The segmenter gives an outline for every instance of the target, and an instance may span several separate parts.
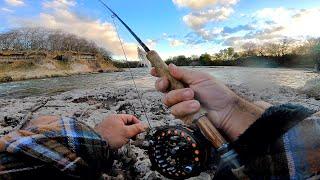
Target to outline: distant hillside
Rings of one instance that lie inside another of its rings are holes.
[[[61,76],[65,76],[73,74],[97,72],[115,71],[119,70],[113,64],[110,53],[104,49],[99,47],[93,42],[62,31],[36,28],[23,28],[1,33],[0,36],[0,82],[4,82],[28,79]]]

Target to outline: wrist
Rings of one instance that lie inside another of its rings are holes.
[[[224,132],[228,135],[230,139],[234,141],[235,140],[249,128],[256,120],[260,118],[264,111],[262,108],[238,96],[236,96],[231,106],[228,117],[226,115],[225,125],[223,128]]]

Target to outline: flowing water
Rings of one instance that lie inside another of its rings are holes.
[[[96,74],[78,75],[63,77],[15,82],[0,84],[0,98],[20,98],[32,96],[45,96],[54,95],[59,93],[77,89],[101,88],[109,86],[121,87],[122,86],[131,86],[133,82],[132,82],[130,74],[128,70],[124,72],[108,73]],[[305,83],[307,81],[314,78],[320,78],[320,74],[315,73],[309,70],[275,68],[277,69],[265,68],[232,67],[201,67],[197,68],[191,68],[196,71],[206,72],[214,76],[218,79],[226,83],[237,84],[243,84],[243,83],[259,88],[267,87],[276,85],[287,86],[294,88],[302,87]],[[149,75],[149,70],[145,68],[139,68],[137,69],[131,69],[133,74],[138,88],[153,88],[155,79]]]

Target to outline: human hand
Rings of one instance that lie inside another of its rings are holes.
[[[122,115],[113,115],[109,116],[100,123],[95,127],[96,132],[100,134],[109,144],[111,149],[116,149],[120,148],[124,145],[129,142],[129,139],[139,134],[140,133],[144,132],[147,127],[142,123],[136,117],[132,115],[120,114]]]
[[[194,71],[177,67],[170,63],[169,68],[170,74],[176,79],[187,85],[187,88],[183,89],[173,90],[168,93],[167,90],[169,86],[169,82],[167,78],[163,77],[158,79],[155,86],[157,90],[167,93],[163,99],[164,104],[171,108],[172,114],[179,118],[183,118],[196,113],[200,110],[200,103],[208,113],[208,117],[216,127],[223,130],[231,139],[235,139],[249,127],[255,120],[259,118],[262,113],[262,109],[236,95],[236,94],[223,84],[213,77],[206,73]],[[156,70],[153,67],[151,74],[158,77]]]

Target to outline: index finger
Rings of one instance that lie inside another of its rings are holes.
[[[119,115],[121,120],[125,123],[125,125],[137,124],[140,123],[140,120],[136,117],[134,115],[122,114],[120,115]]]

